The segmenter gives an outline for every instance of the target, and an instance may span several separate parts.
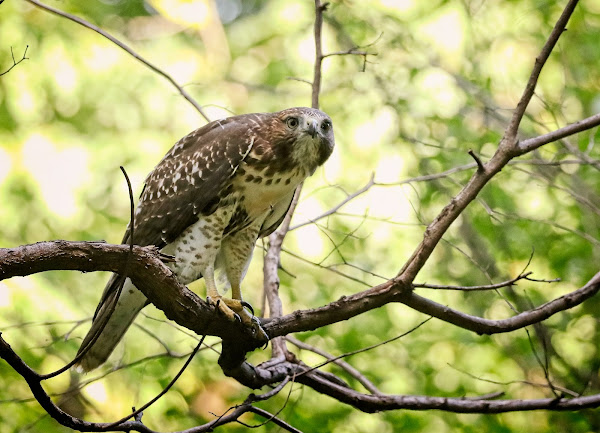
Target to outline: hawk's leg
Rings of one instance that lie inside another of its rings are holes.
[[[239,284],[232,284],[232,299],[225,298],[221,298],[221,304],[226,304],[229,309],[235,312],[237,316],[241,319],[242,323],[246,324],[252,331],[255,336],[261,341],[268,342],[269,338],[268,336],[261,326],[259,320],[244,307],[252,308],[248,303],[242,300],[241,291]]]
[[[214,214],[201,218],[194,224],[190,226],[172,243],[163,248],[163,253],[175,255],[176,261],[167,265],[177,276],[180,282],[188,284],[203,276],[206,284],[208,302],[214,305],[218,305],[219,310],[231,321],[242,320],[239,315],[230,308],[218,292],[215,280],[215,263],[222,240],[222,233],[231,216],[232,210],[229,206],[217,210]]]
[[[256,337],[264,341],[268,341],[269,337],[260,325],[259,320],[244,307],[248,307],[252,309],[250,305],[243,301],[241,290],[241,283],[248,269],[262,220],[258,220],[255,224],[251,225],[239,232],[224,239],[222,245],[220,253],[224,263],[226,275],[232,290],[232,299],[223,299],[230,309],[236,312],[239,316],[242,322],[252,329]]]
[[[233,321],[237,320],[244,321],[237,311],[231,306],[231,299],[224,298],[220,295],[217,289],[214,276],[214,266],[209,267],[204,269],[203,273],[207,290],[207,301],[217,307],[229,320]]]

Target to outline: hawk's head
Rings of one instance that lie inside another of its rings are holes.
[[[300,164],[308,166],[311,172],[324,163],[332,153],[335,144],[332,121],[327,114],[317,109],[302,107],[295,107],[274,113],[274,128],[277,132],[279,144],[286,147],[286,152],[296,164]]]

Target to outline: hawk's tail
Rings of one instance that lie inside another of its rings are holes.
[[[132,284],[130,280],[126,279],[118,299],[116,299],[118,293],[116,289],[122,280],[120,276],[110,280],[102,300],[95,314],[92,324],[79,349],[78,356],[90,343],[91,346],[75,366],[78,370],[86,372],[91,371],[106,361],[139,312],[148,302],[146,297]]]

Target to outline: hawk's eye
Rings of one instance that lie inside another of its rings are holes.
[[[321,129],[325,132],[327,132],[331,127],[331,122],[327,120],[324,120],[321,125]]]
[[[291,129],[295,129],[299,124],[299,120],[295,117],[289,117],[286,121],[287,126]]]

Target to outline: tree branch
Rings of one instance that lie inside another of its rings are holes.
[[[15,67],[22,62],[29,59],[30,58],[26,57],[27,51],[29,47],[27,44],[21,59],[17,61],[15,60],[14,53],[12,47],[10,48],[11,50],[11,55],[13,63],[13,65],[9,67],[5,72],[0,73],[0,77],[8,73]]]
[[[524,153],[519,150],[516,140],[516,134],[523,114],[530,100],[542,68],[563,31],[578,0],[570,0],[556,24],[536,61],[528,83],[510,123],[494,155],[486,164],[480,165],[465,187],[450,202],[427,228],[421,243],[399,272],[398,277],[404,282],[399,288],[404,288],[410,285],[450,226],[469,204],[473,201],[488,182],[509,163],[511,159]]]
[[[530,271],[522,273],[516,277],[509,280],[494,284],[474,286],[462,286],[440,285],[422,283],[418,284],[417,283],[413,284],[413,287],[418,288],[423,288],[441,290],[470,291],[480,291],[495,290],[501,288],[513,286],[517,281],[524,280],[552,283],[560,281],[560,279],[548,280],[539,280],[530,278],[528,277],[534,273]]]
[[[534,150],[544,145],[592,128],[596,126],[600,125],[600,113],[594,115],[549,133],[521,141],[518,145],[519,154],[524,154]],[[596,161],[587,161],[594,165],[599,163]]]
[[[295,332],[300,332],[312,330],[334,323],[346,320],[391,302],[398,302],[406,305],[418,311],[479,334],[489,334],[510,332],[542,321],[559,312],[575,307],[596,294],[600,289],[600,272],[579,289],[541,305],[531,310],[525,311],[510,318],[497,320],[486,319],[466,314],[422,297],[399,287],[402,283],[400,279],[391,280],[369,289],[350,296],[343,296],[338,300],[319,308],[306,310],[300,310],[276,319],[266,319],[264,325],[270,335],[285,335]]]
[[[253,337],[249,329],[241,323],[231,322],[224,318],[213,318],[214,307],[208,304],[179,282],[169,269],[162,262],[160,252],[154,246],[144,247],[134,246],[128,269],[128,276],[150,301],[165,313],[168,318],[200,335],[208,334],[221,337],[225,341],[235,341],[238,348],[245,353],[263,345]],[[22,246],[11,249],[0,249],[0,281],[15,276],[24,276],[39,272],[51,270],[106,271],[117,273],[121,272],[130,252],[130,245],[112,245],[100,242],[70,242],[62,241],[44,242]],[[223,351],[219,361],[239,364],[240,360],[227,359],[228,354]]]
[[[173,77],[160,68],[144,58],[126,44],[99,27],[81,18],[50,6],[35,0],[25,0],[37,7],[74,22],[94,31],[101,35],[115,44],[146,66],[169,81],[177,90],[199,113],[209,123],[210,119],[206,114],[200,105],[195,100],[182,86],[177,83]]]
[[[329,4],[329,2],[321,3],[321,0],[315,0],[315,15],[314,30],[315,52],[315,60],[312,87],[312,108],[319,108],[319,99],[321,84],[322,72],[321,74],[322,63],[324,58],[322,50],[322,38],[321,40],[323,21],[323,14]]]
[[[566,25],[570,18],[579,0],[570,0],[563,11],[541,51],[540,54],[536,57],[534,66],[522,96],[518,104],[504,135],[502,141],[513,148],[515,142],[520,123],[527,107],[534,93],[537,82],[543,67],[548,59],[562,33],[566,30]]]

